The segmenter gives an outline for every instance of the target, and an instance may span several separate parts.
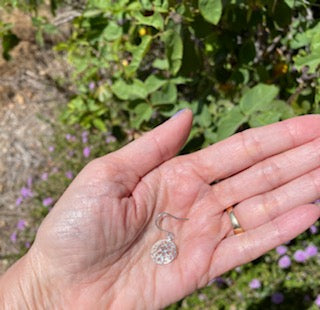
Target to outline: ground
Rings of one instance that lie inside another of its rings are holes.
[[[12,60],[7,62],[0,58],[0,275],[6,270],[11,262],[7,257],[18,252],[18,246],[10,241],[10,235],[16,228],[17,223],[20,218],[28,219],[28,211],[23,204],[16,206],[16,200],[19,196],[21,187],[25,185],[29,177],[38,178],[42,170],[46,165],[50,165],[48,151],[49,142],[52,135],[51,122],[55,120],[57,107],[66,104],[66,95],[54,82],[66,76],[68,70],[63,59],[52,51],[51,47],[41,48],[34,42],[33,30],[28,16],[15,12],[9,15],[0,11],[0,19],[15,23],[14,33],[22,40],[12,53]]]

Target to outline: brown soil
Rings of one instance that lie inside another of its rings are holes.
[[[33,32],[29,17],[18,12],[14,12],[8,16],[0,11],[0,19],[16,24],[13,32],[22,40],[11,53],[12,59],[8,63],[0,58],[0,274],[4,272],[12,261],[7,257],[20,251],[18,245],[10,241],[10,236],[16,229],[18,218],[28,219],[28,211],[24,205],[16,206],[15,201],[19,196],[21,187],[25,185],[29,177],[39,175],[40,169],[48,163],[48,142],[52,134],[52,129],[49,121],[54,122],[57,107],[66,102],[66,97],[56,86],[55,80],[67,77],[68,69],[64,61],[52,52],[51,48],[41,49],[35,44]]]

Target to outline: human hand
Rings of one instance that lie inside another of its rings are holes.
[[[42,284],[43,295],[53,296],[52,308],[99,309],[145,309],[161,308],[204,286],[213,278],[237,266],[253,260],[278,245],[293,238],[313,224],[320,216],[320,207],[309,203],[319,197],[320,179],[319,159],[320,149],[320,117],[315,115],[300,117],[264,127],[248,130],[195,153],[174,157],[187,139],[192,123],[192,111],[184,110],[180,114],[121,149],[89,163],[79,174],[56,204],[42,224],[32,247],[25,258]],[[158,214],[164,211],[179,217],[189,218],[189,221],[176,221],[169,217],[164,220],[163,227],[173,232],[179,251],[177,258],[169,265],[156,265],[150,257],[151,246],[158,240],[165,238],[165,234],[156,228],[155,221]],[[229,217],[225,211],[227,207],[238,204],[233,210],[245,232],[234,236]]]

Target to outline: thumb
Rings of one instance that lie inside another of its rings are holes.
[[[167,121],[114,153],[113,153],[116,158],[122,160],[126,163],[129,163],[130,168],[134,171],[137,177],[141,178],[153,169],[172,157],[177,154],[180,149],[186,141],[189,135],[192,123],[192,112],[188,109],[184,109],[180,111]]]

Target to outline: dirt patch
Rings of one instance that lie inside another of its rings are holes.
[[[55,81],[68,75],[69,69],[64,60],[49,49],[40,49],[31,39],[33,31],[29,17],[17,11],[15,15],[11,15],[8,21],[16,24],[15,33],[22,40],[11,53],[12,58],[10,63],[0,59],[0,274],[4,272],[11,262],[7,257],[12,254],[17,253],[19,249],[16,243],[10,241],[10,235],[15,231],[19,218],[28,219],[28,213],[23,204],[16,206],[16,200],[19,196],[21,187],[25,185],[28,179],[40,174],[39,170],[47,164],[49,159],[47,148],[52,132],[49,120],[54,121],[58,105],[64,105],[67,99],[64,93],[56,87]]]

